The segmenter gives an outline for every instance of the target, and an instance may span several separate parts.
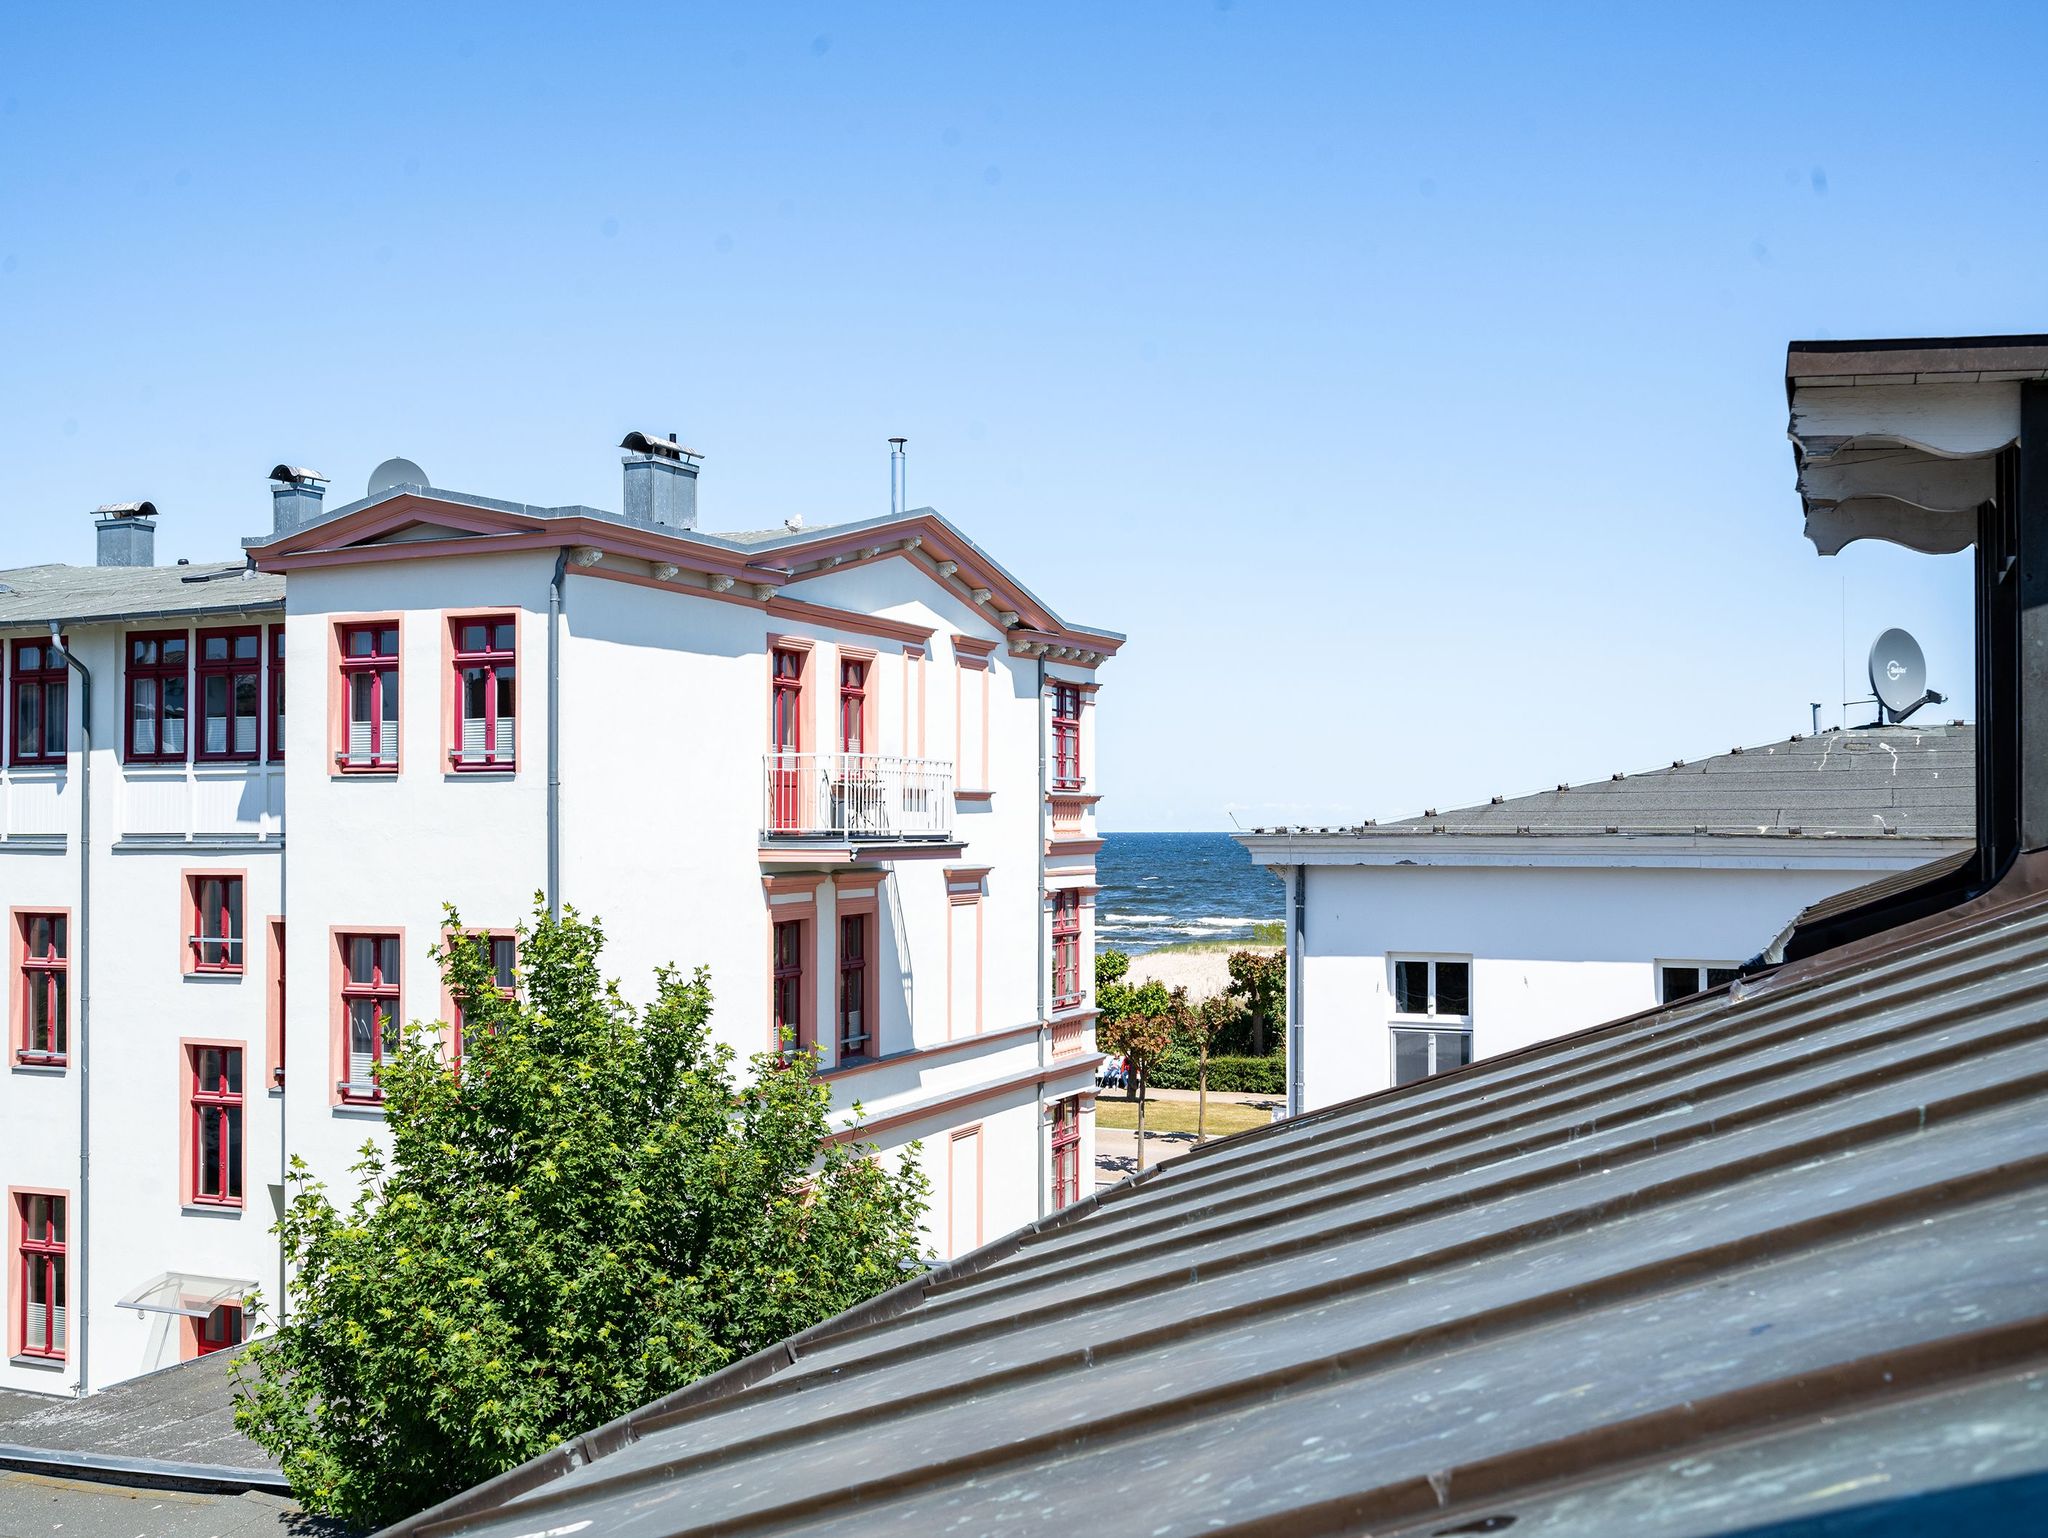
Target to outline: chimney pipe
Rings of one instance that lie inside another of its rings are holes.
[[[627,434],[619,446],[630,451],[623,461],[624,513],[628,521],[681,530],[696,528],[696,489],[700,454],[681,445],[678,436],[664,437],[635,431]]]
[[[899,436],[888,439],[891,446],[891,515],[896,516],[907,510],[907,439]]]
[[[322,510],[326,478],[307,468],[290,466],[280,463],[270,473],[273,501],[273,537],[281,536],[316,522]]]
[[[157,510],[151,502],[104,505],[95,510],[97,541],[96,564],[101,567],[146,567],[154,565],[154,535]]]

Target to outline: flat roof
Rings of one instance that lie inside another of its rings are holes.
[[[113,621],[133,618],[282,609],[285,589],[284,578],[253,571],[241,557],[214,562],[164,566],[82,566],[55,564],[0,570],[0,627]]]

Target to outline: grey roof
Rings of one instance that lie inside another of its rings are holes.
[[[1195,1150],[398,1526],[407,1535],[669,1538],[715,1532],[864,1534],[1131,1531],[1155,1536],[1465,1533],[1682,1535],[1724,1531],[2048,1470],[2048,942],[2048,853],[2026,857],[1994,898],[1720,990]]]
[[[259,610],[283,607],[284,578],[247,570],[243,559],[216,562],[146,567],[43,565],[0,571],[0,626],[45,625],[52,621],[79,623],[134,618]]]
[[[276,1465],[262,1449],[234,1428],[227,1353],[215,1353],[115,1385],[82,1400],[0,1390],[0,1443],[95,1455],[274,1471]]]
[[[1890,836],[1966,840],[1975,836],[1975,727],[1955,722],[1944,726],[1870,727],[1800,737],[1652,770],[1388,822],[1331,830],[1260,828],[1254,836],[1338,832],[1367,838],[1425,833],[1507,835],[1781,834]]]

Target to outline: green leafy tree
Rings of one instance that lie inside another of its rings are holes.
[[[341,1211],[295,1158],[292,1200],[277,1228],[292,1269],[287,1317],[234,1362],[237,1425],[278,1458],[303,1506],[368,1530],[414,1512],[888,1288],[915,1264],[927,1184],[911,1158],[898,1170],[853,1143],[828,1144],[827,1096],[806,1053],[759,1054],[736,1083],[734,1053],[711,1037],[708,975],[660,970],[652,1004],[637,1012],[599,972],[602,927],[567,910],[557,922],[540,905],[521,942],[518,996],[500,999],[486,957],[448,910],[449,941],[434,954],[467,1022],[459,1072],[441,1052],[442,1028],[415,1024],[380,1074],[391,1146],[388,1155],[367,1143],[355,1168],[362,1191]]]
[[[1209,1060],[1215,1045],[1238,1027],[1244,1012],[1243,1003],[1228,995],[1213,996],[1189,1006],[1184,990],[1175,990],[1174,1035],[1180,1043],[1193,1047],[1197,1056],[1198,1093],[1197,1142],[1206,1142],[1206,1102]]]
[[[1096,965],[1097,1042],[1104,1050],[1120,1056],[1131,1055],[1115,1044],[1122,1021],[1134,1016],[1170,1016],[1173,1002],[1164,985],[1155,979],[1135,986],[1127,981],[1130,956],[1114,949],[1097,952]],[[1126,1099],[1137,1098],[1140,1082],[1135,1074],[1125,1087]]]
[[[1098,1040],[1108,1049],[1130,1060],[1137,1099],[1137,1167],[1141,1172],[1145,1166],[1145,1088],[1151,1066],[1167,1051],[1173,1039],[1176,1009],[1186,1009],[1185,989],[1177,989],[1167,998],[1165,1008],[1156,1013],[1126,1012],[1106,1026],[1100,1017],[1097,1023]],[[1160,988],[1156,982],[1149,987]]]
[[[1286,954],[1240,950],[1230,954],[1227,963],[1230,980],[1227,993],[1243,1002],[1250,1014],[1252,1031],[1252,1056],[1263,1056],[1267,1053],[1266,1034],[1269,1025],[1276,1025],[1284,1014],[1286,987]]]

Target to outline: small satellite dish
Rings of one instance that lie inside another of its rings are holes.
[[[414,462],[402,457],[389,458],[377,466],[369,479],[367,496],[374,497],[394,487],[406,485],[426,486],[430,484],[425,471]]]
[[[1869,656],[1869,677],[1874,694],[1895,723],[1927,701],[1925,695],[1927,674],[1923,653],[1915,639],[1903,629],[1891,628],[1882,633],[1873,644]]]

